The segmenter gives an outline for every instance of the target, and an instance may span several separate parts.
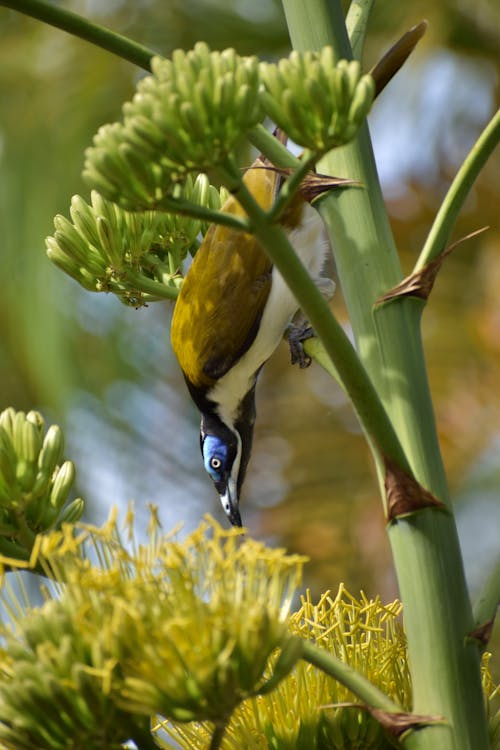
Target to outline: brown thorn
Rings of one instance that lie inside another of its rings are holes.
[[[494,616],[484,623],[478,626],[472,631],[468,635],[469,638],[475,640],[479,642],[484,649],[489,642],[492,633],[495,620],[495,616]]]
[[[375,97],[377,97],[402,66],[426,32],[429,23],[425,20],[407,31],[384,55],[369,72],[375,81]]]
[[[324,193],[336,188],[341,188],[351,186],[362,186],[361,182],[351,179],[325,175],[313,172],[309,172],[303,179],[299,187],[299,191],[302,196],[307,202],[311,203]],[[260,165],[253,165],[247,169],[262,169],[275,172],[284,177],[290,176],[294,171],[290,168],[282,168],[266,164]]]
[[[341,188],[349,186],[362,186],[362,184],[358,181],[347,178],[343,178],[331,176],[311,172],[306,175],[299,188],[301,194],[306,201],[310,203],[325,193],[335,188]]]
[[[409,475],[390,459],[385,458],[385,474],[384,481],[387,504],[387,520],[392,521],[397,518],[411,514],[429,507],[433,507],[446,510],[446,506],[431,493],[423,488],[414,478]]]
[[[397,738],[410,730],[417,729],[434,724],[440,724],[445,723],[444,717],[433,715],[419,715],[406,712],[391,713],[378,709],[370,708],[369,712],[381,725],[384,729]]]
[[[390,712],[363,704],[345,702],[341,703],[321,705],[319,709],[340,708],[355,708],[366,711],[388,732],[396,738],[411,730],[420,728],[434,724],[439,724],[446,723],[444,717],[436,715],[420,715],[402,711],[400,712]]]
[[[400,283],[387,292],[376,301],[376,305],[406,296],[411,296],[427,300],[432,290],[439,270],[445,258],[461,244],[487,230],[490,226],[485,226],[466,235],[450,245],[437,257],[428,263],[420,270],[411,274],[403,279]]]

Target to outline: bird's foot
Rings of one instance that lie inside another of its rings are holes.
[[[298,363],[300,368],[303,369],[309,367],[311,363],[311,357],[306,354],[303,347],[303,342],[315,336],[313,328],[306,322],[298,325],[290,324],[287,331],[287,335],[291,356],[291,364],[293,365]]]
[[[289,324],[286,332],[291,355],[291,365],[298,364],[302,370],[309,367],[312,361],[311,357],[306,354],[303,347],[303,342],[316,336],[315,332],[308,322],[304,317],[303,313],[299,311],[294,318],[293,322]],[[321,294],[329,302],[333,297],[336,285],[334,281],[326,276],[319,275],[314,278],[314,282]]]

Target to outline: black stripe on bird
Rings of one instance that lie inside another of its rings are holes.
[[[255,386],[260,369],[276,349],[298,309],[298,303],[257,239],[251,234],[219,225],[212,225],[199,248],[183,282],[174,310],[171,333],[171,342],[191,396],[201,413],[200,443],[204,466],[214,483],[227,516],[233,525],[241,526],[239,499],[251,452],[255,415]],[[288,235],[292,245],[313,278],[317,280],[323,267],[327,245],[320,217],[299,192],[280,220]],[[270,209],[284,177],[260,156],[243,176],[246,186],[263,209]],[[351,182],[311,175],[309,190],[316,195],[336,185]],[[225,212],[241,216],[246,214],[232,195],[221,209]]]

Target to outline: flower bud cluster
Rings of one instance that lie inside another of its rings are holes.
[[[9,408],[0,414],[0,552],[11,557],[18,555],[23,560],[31,552],[26,547],[26,533],[22,533],[25,526],[32,535],[56,527],[65,522],[74,522],[81,517],[84,507],[83,499],[77,499],[67,504],[75,476],[74,464],[70,461],[63,461],[63,435],[58,425],[52,425],[45,431],[44,420],[38,412],[32,411],[26,413]]]
[[[79,195],[72,197],[70,212],[71,221],[59,214],[54,218],[55,233],[46,239],[47,256],[58,266],[90,291],[107,291],[116,294],[123,303],[137,306],[156,299],[175,297],[181,281],[179,271],[182,261],[188,252],[194,254],[199,244],[198,235],[207,228],[201,220],[185,216],[155,211],[129,212],[102,197],[97,191],[92,191],[90,205]],[[201,174],[195,179],[188,175],[182,187],[176,187],[177,196],[194,204],[218,209],[223,197],[209,182],[205,175]]]
[[[289,57],[281,60],[276,64],[261,63],[261,76],[265,90],[261,96],[266,113],[295,142],[317,154],[322,154],[335,147],[345,144],[355,136],[370,108],[374,97],[375,85],[370,75],[362,75],[359,61],[336,61],[332,47],[326,46],[319,52],[292,52]]]
[[[139,81],[135,97],[123,107],[123,122],[102,127],[95,137],[93,146],[87,150],[84,176],[91,186],[99,190],[105,197],[133,210],[155,207],[188,172],[205,170],[218,165],[232,152],[243,137],[263,117],[259,97],[259,63],[255,57],[239,57],[233,49],[212,52],[206,44],[200,42],[190,51],[175,50],[171,60],[158,57],[152,59],[152,74]]]
[[[0,745],[11,750],[59,750],[63,748],[85,748],[89,750],[120,750],[126,741],[146,734],[150,718],[132,714],[119,708],[109,693],[114,669],[112,664],[100,659],[101,645],[99,641],[101,633],[94,631],[94,644],[87,638],[81,638],[78,627],[81,613],[75,613],[73,602],[64,599],[47,601],[41,608],[29,611],[16,635],[7,632],[5,650],[0,656]],[[95,616],[96,621],[105,614],[101,609]]]
[[[189,174],[216,168],[231,190],[239,178],[234,166],[236,147],[254,126],[268,115],[289,137],[312,152],[312,160],[353,138],[372,104],[375,83],[369,75],[362,76],[359,62],[336,61],[331,46],[318,52],[294,53],[276,64],[261,63],[254,57],[239,57],[234,50],[212,51],[202,42],[189,51],[175,50],[171,59],[152,58],[152,74],[142,79],[132,100],[123,105],[123,120],[101,127],[86,154],[84,177],[98,195],[88,207],[81,198],[72,199],[71,222],[57,216],[55,236],[47,240],[48,256],[87,289],[115,292],[123,302],[136,306],[164,297],[175,298],[180,281],[177,274],[182,257],[197,245],[197,232],[205,228],[195,219],[178,218],[180,214],[209,216],[214,221],[223,201],[204,175],[193,182]],[[134,219],[125,212],[145,212]],[[178,233],[186,240],[179,251]],[[193,206],[212,210],[193,212]],[[172,212],[168,218],[157,210]],[[172,242],[177,248],[172,255]]]

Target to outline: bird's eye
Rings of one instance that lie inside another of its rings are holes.
[[[228,458],[228,449],[226,444],[222,439],[212,435],[209,435],[204,438],[202,445],[202,451],[205,468],[211,476],[214,482],[218,482],[222,480],[222,474],[226,466]]]

